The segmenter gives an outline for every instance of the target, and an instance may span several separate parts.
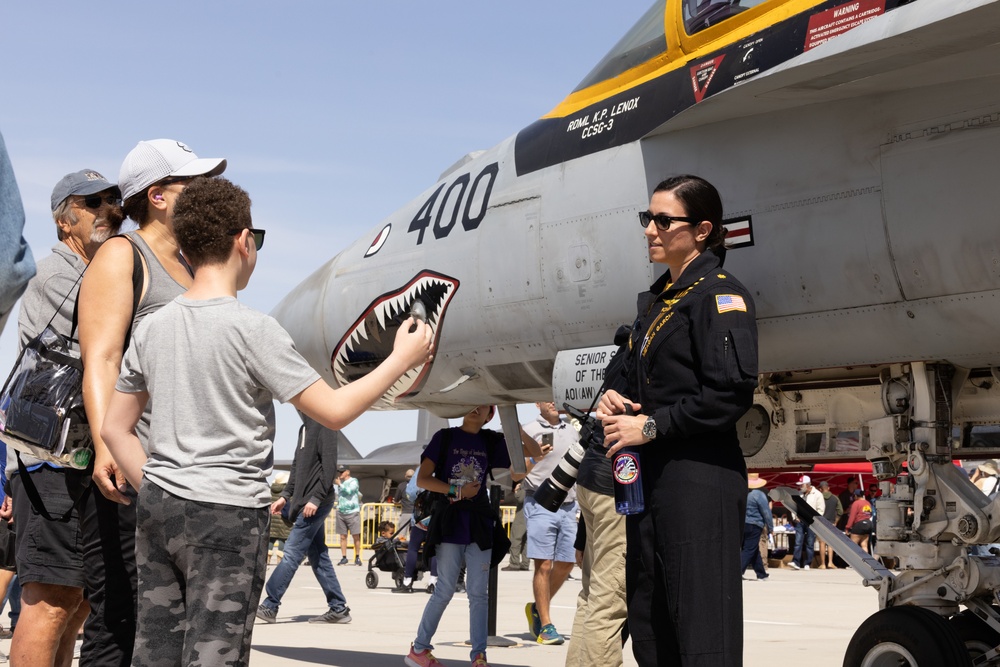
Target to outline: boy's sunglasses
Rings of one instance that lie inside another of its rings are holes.
[[[228,235],[237,235],[246,229],[252,233],[256,250],[259,251],[263,245],[265,234],[265,230],[261,229],[247,228],[243,228],[239,229],[233,229],[228,231]]]
[[[82,201],[85,207],[91,209],[99,209],[105,202],[112,206],[121,206],[121,199],[113,195],[103,195],[96,194],[94,195],[88,195],[83,197]]]
[[[667,231],[674,221],[683,222],[695,224],[701,221],[697,218],[681,216],[671,216],[664,214],[654,214],[649,211],[642,211],[638,213],[641,224],[644,228],[648,226],[651,221],[654,222],[657,228],[662,231]]]

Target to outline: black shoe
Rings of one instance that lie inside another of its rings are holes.
[[[344,609],[340,611],[336,611],[332,609],[328,609],[326,613],[309,619],[309,623],[322,623],[347,624],[351,622],[350,610],[348,607],[344,607]]]
[[[464,581],[459,581],[456,586],[456,592],[461,593],[465,593],[467,589]]]
[[[435,584],[432,583],[428,585],[426,589],[426,593],[431,594],[433,594],[435,589]]]
[[[399,593],[412,594],[414,591],[412,585],[412,583],[408,585],[400,584],[391,590],[392,593]]]

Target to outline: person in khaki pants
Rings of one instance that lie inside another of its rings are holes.
[[[589,447],[580,466],[577,483],[577,500],[587,535],[582,558],[582,587],[579,596],[566,661],[566,667],[589,667],[593,665],[619,667],[623,664],[622,632],[627,616],[625,589],[625,562],[626,542],[625,517],[615,512],[611,471],[611,460],[603,456],[603,450],[598,447]]]

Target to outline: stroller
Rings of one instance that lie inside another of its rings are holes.
[[[378,586],[379,577],[376,570],[390,573],[397,588],[402,585],[404,574],[407,545],[400,541],[399,536],[408,525],[404,524],[398,528],[392,536],[376,543],[373,548],[374,552],[368,562],[368,569],[365,579],[366,588],[373,589]],[[415,581],[421,579],[423,572],[427,569],[422,552],[418,558],[414,576]]]

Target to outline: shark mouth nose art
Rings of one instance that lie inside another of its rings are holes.
[[[366,375],[390,355],[398,328],[410,315],[414,302],[421,301],[427,314],[427,323],[431,326],[436,347],[447,307],[459,287],[458,279],[424,269],[399,290],[385,293],[374,299],[336,345],[331,358],[331,364],[337,385],[342,386]],[[397,381],[375,406],[391,406],[397,399],[418,393],[427,379],[432,362],[410,370]]]

